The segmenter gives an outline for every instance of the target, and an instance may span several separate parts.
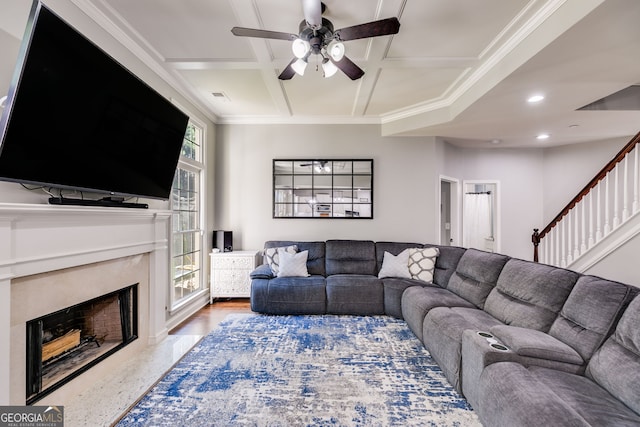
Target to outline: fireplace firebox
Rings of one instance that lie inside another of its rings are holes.
[[[66,308],[29,321],[26,326],[26,403],[31,404],[35,402],[135,340],[138,336],[137,313],[138,300],[137,293],[138,283],[113,292]]]

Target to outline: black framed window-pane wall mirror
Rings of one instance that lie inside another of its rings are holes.
[[[273,218],[330,218],[373,219],[373,159],[273,159]]]

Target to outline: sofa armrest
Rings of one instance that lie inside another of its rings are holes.
[[[271,279],[275,277],[269,265],[267,264],[262,264],[250,273],[250,278],[253,279]]]
[[[552,336],[537,330],[505,325],[499,325],[491,328],[489,332],[510,349],[517,354],[521,356],[567,363],[578,365],[584,365],[584,360],[573,348]]]

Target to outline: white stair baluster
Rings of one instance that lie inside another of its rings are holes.
[[[574,244],[573,261],[580,257],[580,249],[579,251],[580,244],[579,239],[580,241],[580,237],[579,228],[580,224],[579,218],[580,204],[576,204],[573,209],[574,225]]]
[[[628,184],[629,180],[628,169],[628,161],[629,157],[628,155],[624,158],[623,181],[623,200],[622,221],[625,222],[629,217],[629,211],[628,206],[629,202],[628,191]]]
[[[564,221],[558,225],[561,227],[561,255],[560,266],[564,268],[567,264],[566,257],[566,249],[565,230],[565,226]]]
[[[609,222],[610,217],[609,208],[610,203],[609,188],[609,181],[610,173],[607,174],[604,181],[605,189],[605,201],[603,207],[605,215],[603,237],[609,234],[611,230],[610,221]]]
[[[586,218],[586,211],[587,205],[586,194],[581,201],[581,235],[580,250],[580,254],[584,254],[586,252],[587,248],[586,225],[587,225]]]
[[[593,202],[594,192],[592,188],[588,195],[589,199],[589,215],[588,213],[589,221],[589,225],[588,227],[589,231],[588,244],[588,248],[589,248],[593,247],[594,243],[594,221]]]
[[[602,238],[602,231],[601,227],[602,221],[602,211],[601,194],[601,190],[603,183],[603,179],[597,183],[596,214],[596,234],[595,238],[596,242],[600,241]]]
[[[618,164],[613,168],[614,174],[614,184],[613,188],[614,198],[613,205],[614,203],[613,210],[613,229],[617,228],[620,224],[619,213],[619,183]]]
[[[573,224],[571,212],[570,210],[565,216],[564,221],[566,224],[567,233],[567,237],[566,241],[567,243],[566,254],[566,258],[567,266],[573,262],[573,248],[572,250],[573,242]]]
[[[638,155],[639,147],[640,146],[636,145],[633,151],[634,155],[634,165],[633,188],[633,197],[632,212],[635,213],[638,211],[639,205],[638,199],[639,195],[639,170]]]

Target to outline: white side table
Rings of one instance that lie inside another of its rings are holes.
[[[239,297],[246,298],[250,297],[250,287],[251,283],[250,274],[261,261],[260,252],[259,250],[210,253],[211,280],[210,291],[210,300],[221,297]]]

